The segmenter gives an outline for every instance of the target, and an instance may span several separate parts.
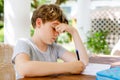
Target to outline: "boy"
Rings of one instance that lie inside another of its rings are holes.
[[[64,73],[79,74],[84,70],[86,64],[87,66],[88,62],[88,56],[82,42],[76,29],[68,25],[68,22],[62,11],[59,6],[52,4],[46,5],[48,4],[38,7],[33,13],[33,15],[31,21],[33,26],[35,30],[33,37],[30,39],[23,39],[18,41],[14,49],[14,53],[12,59],[12,61],[15,65],[16,75],[17,79],[20,78],[25,77],[44,76],[56,74],[66,74]],[[71,52],[68,51],[59,45],[55,43],[54,43],[60,33],[64,33],[62,32],[67,32],[71,34],[73,37],[76,49],[79,51],[80,59],[82,61],[78,61],[76,55]],[[64,62],[65,63],[57,63],[57,58],[61,58]]]

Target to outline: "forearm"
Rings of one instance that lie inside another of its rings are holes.
[[[120,62],[115,62],[111,64],[111,67],[120,66]]]
[[[80,56],[80,60],[86,65],[87,65],[89,60],[88,57],[87,52],[84,46],[84,44],[83,44],[81,39],[76,29],[73,34],[72,34],[75,46],[78,51]]]
[[[69,67],[67,63],[63,63],[51,62],[47,62],[33,61],[28,61],[28,62],[21,64],[23,65],[19,70],[23,71],[21,73],[21,75],[26,76],[30,76],[28,77],[32,76],[30,77],[35,76],[45,76],[55,74],[69,73],[68,67]]]

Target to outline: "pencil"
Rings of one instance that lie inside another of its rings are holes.
[[[77,51],[76,49],[77,59],[80,60],[79,55],[78,49]]]

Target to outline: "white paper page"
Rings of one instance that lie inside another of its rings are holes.
[[[111,68],[110,67],[110,65],[108,64],[101,64],[93,63],[89,63],[87,67],[86,65],[86,68],[83,72],[82,74],[90,75],[94,75],[95,76],[97,72],[103,70]]]

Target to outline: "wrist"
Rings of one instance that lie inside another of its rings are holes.
[[[71,65],[72,67],[71,62],[65,62],[67,63],[62,63],[64,64],[63,68],[66,74],[67,73],[71,73]]]
[[[70,66],[71,66],[69,62],[64,62],[66,63],[61,63],[60,62],[61,66],[59,66],[59,71],[60,69],[61,73],[70,73],[71,69]]]
[[[75,28],[71,34],[73,37],[79,34],[78,33],[78,32]]]
[[[66,71],[67,73],[71,73],[71,62],[67,62],[65,65]]]
[[[72,30],[70,34],[73,36],[74,35],[78,32],[75,28],[72,28]]]

